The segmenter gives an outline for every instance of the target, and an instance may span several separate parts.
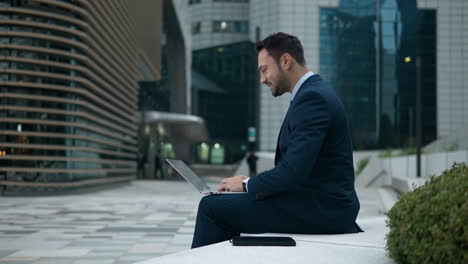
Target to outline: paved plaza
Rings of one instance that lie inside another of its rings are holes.
[[[89,264],[110,264],[133,263],[189,249],[191,242],[195,221],[197,205],[202,196],[195,191],[189,184],[183,181],[138,181],[132,182],[125,186],[103,191],[73,195],[29,197],[0,197],[0,264],[13,263],[51,264],[56,263]],[[358,194],[361,201],[360,217],[382,215],[383,207],[377,189],[359,189]],[[209,182],[214,185],[220,178],[209,178]]]
[[[105,264],[132,263],[142,260],[188,249],[191,243],[197,206],[201,196],[185,182],[179,181],[133,181],[126,186],[98,192],[63,196],[33,197],[0,197],[0,263],[44,263]]]

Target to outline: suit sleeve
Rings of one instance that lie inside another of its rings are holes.
[[[289,134],[287,151],[282,157],[275,168],[257,175],[249,180],[248,185],[248,194],[251,200],[259,200],[290,190],[304,183],[308,177],[311,177],[311,173],[320,151],[329,126],[331,115],[328,103],[320,94],[315,92],[302,95],[292,107],[289,119],[290,130]]]

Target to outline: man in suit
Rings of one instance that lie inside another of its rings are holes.
[[[354,186],[354,173],[350,132],[347,119],[343,105],[332,89],[325,84],[319,75],[311,72],[306,65],[302,45],[297,37],[282,33],[272,34],[256,44],[258,55],[258,67],[261,77],[260,82],[267,85],[275,97],[288,92],[292,94],[291,103],[280,130],[276,151],[275,167],[250,178],[242,175],[224,179],[218,189],[222,191],[243,191],[247,194],[214,195],[206,196],[200,201],[192,247],[194,248],[227,240],[242,233],[272,233],[326,234],[353,233],[362,231],[355,222],[360,207]]]

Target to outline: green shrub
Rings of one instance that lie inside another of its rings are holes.
[[[463,163],[454,165],[451,169],[446,171],[439,177],[433,177],[422,186],[401,196],[398,201],[388,213],[387,225],[390,230],[386,237],[388,254],[398,263],[468,263],[468,235],[467,231],[468,223],[468,166]]]

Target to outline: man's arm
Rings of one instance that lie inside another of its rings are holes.
[[[302,95],[291,110],[289,123],[291,127],[289,134],[287,152],[282,157],[276,167],[268,171],[261,173],[256,176],[251,178],[248,183],[248,194],[251,199],[256,200],[262,199],[291,189],[305,182],[310,175],[320,151],[330,123],[331,115],[328,104],[320,94],[315,92]]]

